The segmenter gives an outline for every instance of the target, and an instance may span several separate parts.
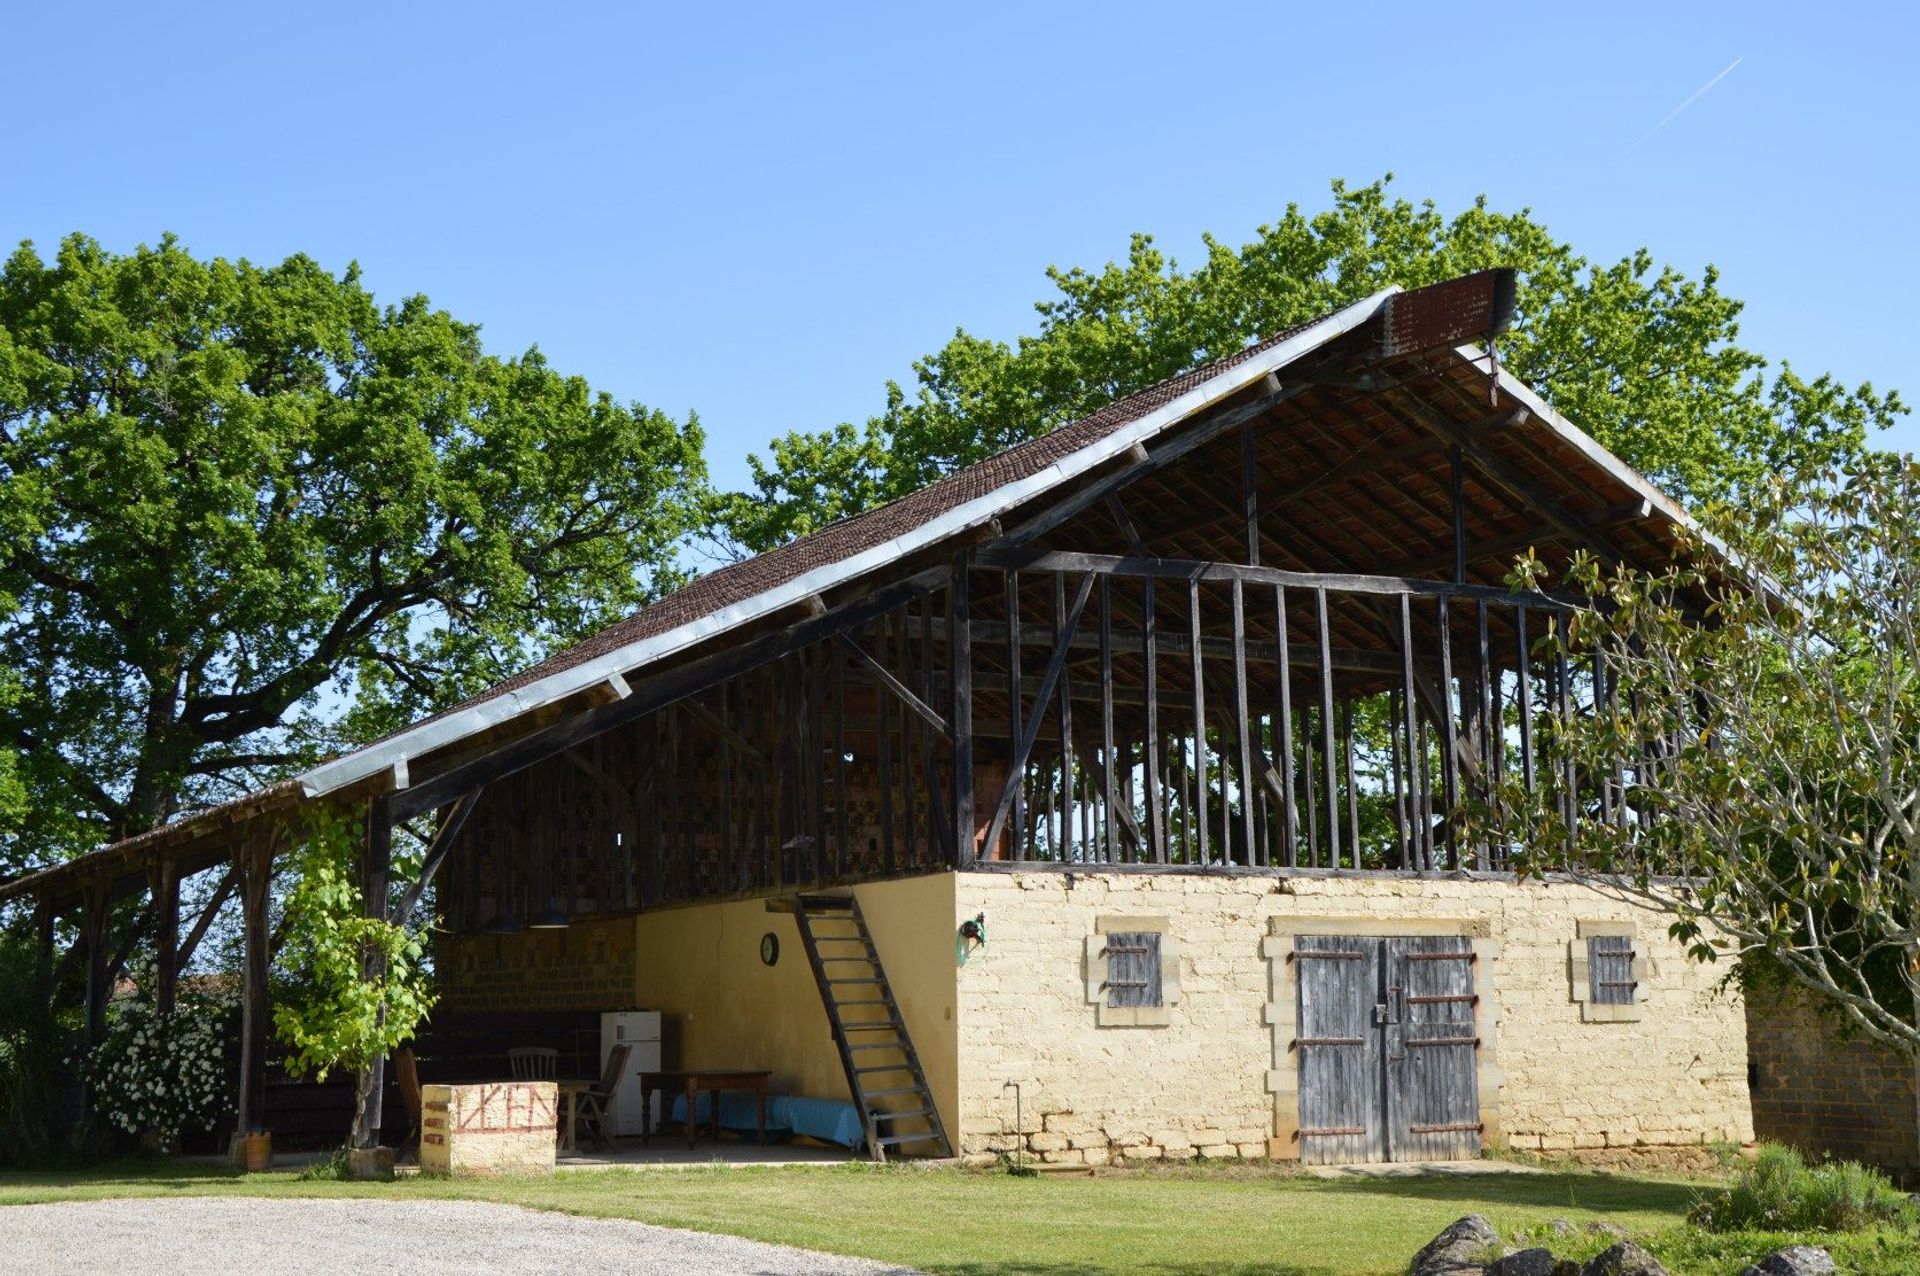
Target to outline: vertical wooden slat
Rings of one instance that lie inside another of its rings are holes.
[[[833,745],[835,840],[833,859],[836,878],[845,876],[849,868],[849,836],[847,768],[847,745],[845,727],[847,654],[843,644],[831,642],[833,713]]]
[[[1306,816],[1306,863],[1308,867],[1320,867],[1320,851],[1322,844],[1320,833],[1320,772],[1314,755],[1316,726],[1313,706],[1303,705],[1301,712],[1301,772],[1304,784]]]
[[[950,724],[954,734],[952,750],[953,815],[954,836],[951,861],[955,868],[965,868],[975,860],[973,689],[973,659],[971,633],[970,565],[964,556],[953,565],[949,604]]]
[[[1143,777],[1153,857],[1157,863],[1168,863],[1167,832],[1167,813],[1160,783],[1161,744],[1159,709],[1158,645],[1155,580],[1149,575],[1142,582],[1142,650],[1145,678],[1145,769]]]
[[[1245,641],[1244,584],[1236,577],[1231,583],[1231,614],[1234,688],[1236,720],[1238,784],[1241,808],[1240,823],[1246,864],[1250,866],[1256,862],[1254,818],[1257,789],[1253,774],[1251,741],[1249,731],[1249,706]],[[1227,859],[1233,859],[1229,845]],[[1249,480],[1249,504],[1252,499]]]
[[[896,870],[893,846],[893,725],[887,721],[887,705],[892,698],[878,686],[872,692],[877,737],[876,751],[879,756],[879,855],[889,874]],[[884,613],[879,620],[879,658],[885,660],[893,632],[893,616]]]
[[[1201,592],[1198,579],[1189,582],[1190,675],[1192,680],[1194,779],[1194,815],[1198,862],[1210,863],[1207,790],[1209,768],[1206,738],[1206,711],[1202,643]]]
[[[1362,866],[1359,808],[1359,784],[1355,761],[1353,697],[1350,695],[1342,700],[1342,718],[1341,731],[1347,779],[1347,807],[1349,826],[1349,850],[1353,867],[1358,871]]]
[[[1008,756],[1011,761],[1023,732],[1022,638],[1019,579],[1017,571],[1005,571],[1003,575],[1004,608],[1007,619],[1007,644]],[[1016,779],[1010,821],[1008,860],[1028,859],[1025,773],[1027,768],[1023,763]],[[982,846],[982,854],[992,858],[996,853],[996,848]]]
[[[1068,669],[1063,666],[1058,681],[1060,740],[1060,787],[1061,801],[1060,820],[1062,859],[1073,859],[1074,827],[1078,813],[1075,798],[1075,751],[1073,745],[1071,681]],[[1070,640],[1071,635],[1066,633],[1068,615],[1063,576],[1057,572],[1054,577],[1055,627],[1063,642]]]
[[[938,733],[915,715],[915,721],[920,725],[926,773],[928,818],[934,844],[930,849],[934,857],[945,856],[948,864],[957,863],[958,841],[950,810],[951,793],[945,790],[941,776]],[[922,699],[930,705],[938,705],[941,701],[935,655],[934,595],[926,595],[921,601],[922,623]],[[948,670],[948,681],[951,688],[953,670]],[[951,606],[951,588],[947,599]]]
[[[1116,799],[1115,748],[1113,687],[1111,577],[1104,574],[1099,578],[1099,649],[1100,671],[1103,791],[1100,807],[1103,817],[1102,839],[1104,856],[1110,863],[1120,860],[1121,840],[1114,805]]]
[[[1401,691],[1408,765],[1407,769],[1412,861],[1409,867],[1424,867],[1421,860],[1427,842],[1422,827],[1426,822],[1424,794],[1421,783],[1424,760],[1420,752],[1420,736],[1417,719],[1410,603],[1410,596],[1402,593],[1399,597],[1403,670],[1403,683]]]
[[[1456,709],[1456,695],[1451,654],[1450,598],[1442,594],[1437,600],[1437,620],[1441,662],[1440,701],[1444,720],[1438,726],[1445,813],[1445,845],[1449,870],[1460,868],[1460,851],[1456,816],[1459,802],[1458,763],[1456,752],[1460,715]]]
[[[1279,733],[1276,750],[1281,776],[1281,812],[1284,862],[1290,867],[1298,866],[1298,833],[1296,808],[1290,652],[1286,591],[1285,586],[1275,585],[1277,655],[1278,705],[1276,724]]]
[[[1388,731],[1390,746],[1390,766],[1393,812],[1395,824],[1397,867],[1404,870],[1412,866],[1409,837],[1411,825],[1407,808],[1407,787],[1404,781],[1402,734],[1401,690],[1395,689],[1389,692],[1389,712]]]
[[[916,866],[923,863],[918,813],[920,785],[916,778],[916,751],[911,736],[913,717],[902,705],[897,713],[901,792],[905,821],[902,844],[905,865]],[[914,684],[910,631],[912,623],[912,609],[910,604],[902,610],[898,635],[898,672],[905,684]],[[882,701],[890,698],[883,689],[875,692]]]
[[[1330,625],[1326,589],[1316,588],[1320,678],[1320,705],[1323,761],[1327,811],[1329,867],[1338,868],[1341,857],[1339,802],[1338,759],[1336,750]]]

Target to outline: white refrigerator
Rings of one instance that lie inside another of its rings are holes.
[[[659,1071],[662,1066],[661,1013],[649,1011],[621,1011],[601,1013],[600,1064],[603,1074],[614,1047],[619,1044],[630,1045],[625,1080],[621,1083],[610,1118],[615,1137],[638,1136],[642,1133],[640,1086],[637,1073]],[[658,1131],[662,1095],[657,1092],[653,1096],[652,1125]]]

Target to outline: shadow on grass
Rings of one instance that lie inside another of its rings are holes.
[[[1694,1203],[1704,1186],[1588,1173],[1540,1173],[1524,1174],[1444,1175],[1291,1181],[1290,1188],[1334,1194],[1352,1194],[1498,1208],[1558,1209],[1581,1213],[1654,1213],[1671,1215],[1678,1221]]]
[[[1147,1276],[1329,1276],[1330,1268],[1279,1263],[1131,1263],[1121,1269],[1111,1264],[1081,1263],[1024,1263],[936,1263],[924,1269],[938,1276],[1113,1276],[1116,1270]]]

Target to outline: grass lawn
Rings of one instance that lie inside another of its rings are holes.
[[[1680,1181],[1575,1172],[1465,1177],[1325,1181],[1257,1165],[1132,1172],[1097,1178],[1017,1178],[1002,1174],[866,1166],[593,1171],[552,1177],[454,1181],[419,1179],[373,1185],[302,1181],[292,1174],[239,1175],[207,1167],[141,1163],[84,1172],[0,1173],[0,1204],[204,1194],[485,1200],[728,1234],[893,1262],[957,1276],[1003,1273],[1061,1276],[1116,1272],[1362,1276],[1404,1272],[1412,1254],[1446,1224],[1465,1213],[1482,1212],[1507,1236],[1561,1217],[1577,1224],[1603,1219],[1630,1229],[1679,1273],[1732,1273],[1787,1239],[1751,1233],[1703,1239],[1678,1227],[1699,1187]],[[1920,1270],[1920,1238],[1880,1233],[1848,1238],[1834,1247],[1844,1270],[1887,1274]],[[1578,1257],[1598,1250],[1605,1238],[1584,1236],[1555,1244],[1556,1252]]]

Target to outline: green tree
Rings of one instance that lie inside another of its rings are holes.
[[[25,244],[0,269],[0,595],[0,666],[17,680],[0,707],[0,746],[17,750],[31,815],[0,847],[0,870],[135,832],[456,700],[681,581],[678,547],[703,512],[702,436],[697,424],[613,399],[551,369],[537,350],[507,359],[483,351],[477,330],[415,296],[380,306],[352,267],[337,277],[302,255],[271,266],[192,256],[170,237],[122,256],[76,234],[47,262]]]
[[[958,331],[943,348],[915,363],[912,391],[890,382],[883,411],[863,424],[787,434],[751,462],[754,491],[726,497],[719,520],[738,548],[759,550],[914,489],[958,467],[1083,416],[1109,401],[1394,284],[1411,288],[1497,265],[1521,271],[1515,323],[1499,345],[1502,361],[1611,449],[1686,501],[1728,496],[1779,470],[1834,462],[1901,409],[1866,386],[1849,391],[1825,375],[1808,381],[1736,344],[1741,303],[1725,295],[1711,266],[1696,279],[1655,264],[1645,250],[1609,266],[1594,266],[1524,211],[1497,213],[1483,199],[1449,219],[1434,207],[1389,196],[1387,179],[1358,188],[1335,182],[1331,208],[1311,215],[1294,205],[1238,250],[1208,237],[1205,262],[1189,271],[1162,254],[1147,235],[1134,236],[1125,259],[1097,269],[1051,269],[1054,295],[1036,304],[1039,331],[1010,345]]]
[[[360,1131],[372,1091],[373,1065],[415,1035],[436,1000],[422,938],[397,922],[367,917],[355,863],[365,826],[339,812],[325,809],[309,816],[293,852],[286,903],[286,944],[274,959],[285,975],[275,992],[273,1016],[276,1033],[289,1048],[288,1066],[294,1073],[324,1082],[331,1071],[341,1069],[356,1073],[353,1131],[374,1137],[376,1130]]]
[[[1878,452],[1856,459],[1848,471],[1756,485],[1737,507],[1714,506],[1703,513],[1737,563],[1695,538],[1680,566],[1653,574],[1578,557],[1563,580],[1550,580],[1531,557],[1515,568],[1516,585],[1557,585],[1591,600],[1572,626],[1575,668],[1597,659],[1619,690],[1595,698],[1591,676],[1580,679],[1574,713],[1544,733],[1543,783],[1528,793],[1516,766],[1497,796],[1495,829],[1528,870],[1564,870],[1600,889],[1666,912],[1697,958],[1740,957],[1811,990],[1856,1030],[1913,1055],[1920,1047],[1920,631],[1920,463]],[[1625,815],[1607,820],[1593,802],[1601,776],[1623,793]]]

